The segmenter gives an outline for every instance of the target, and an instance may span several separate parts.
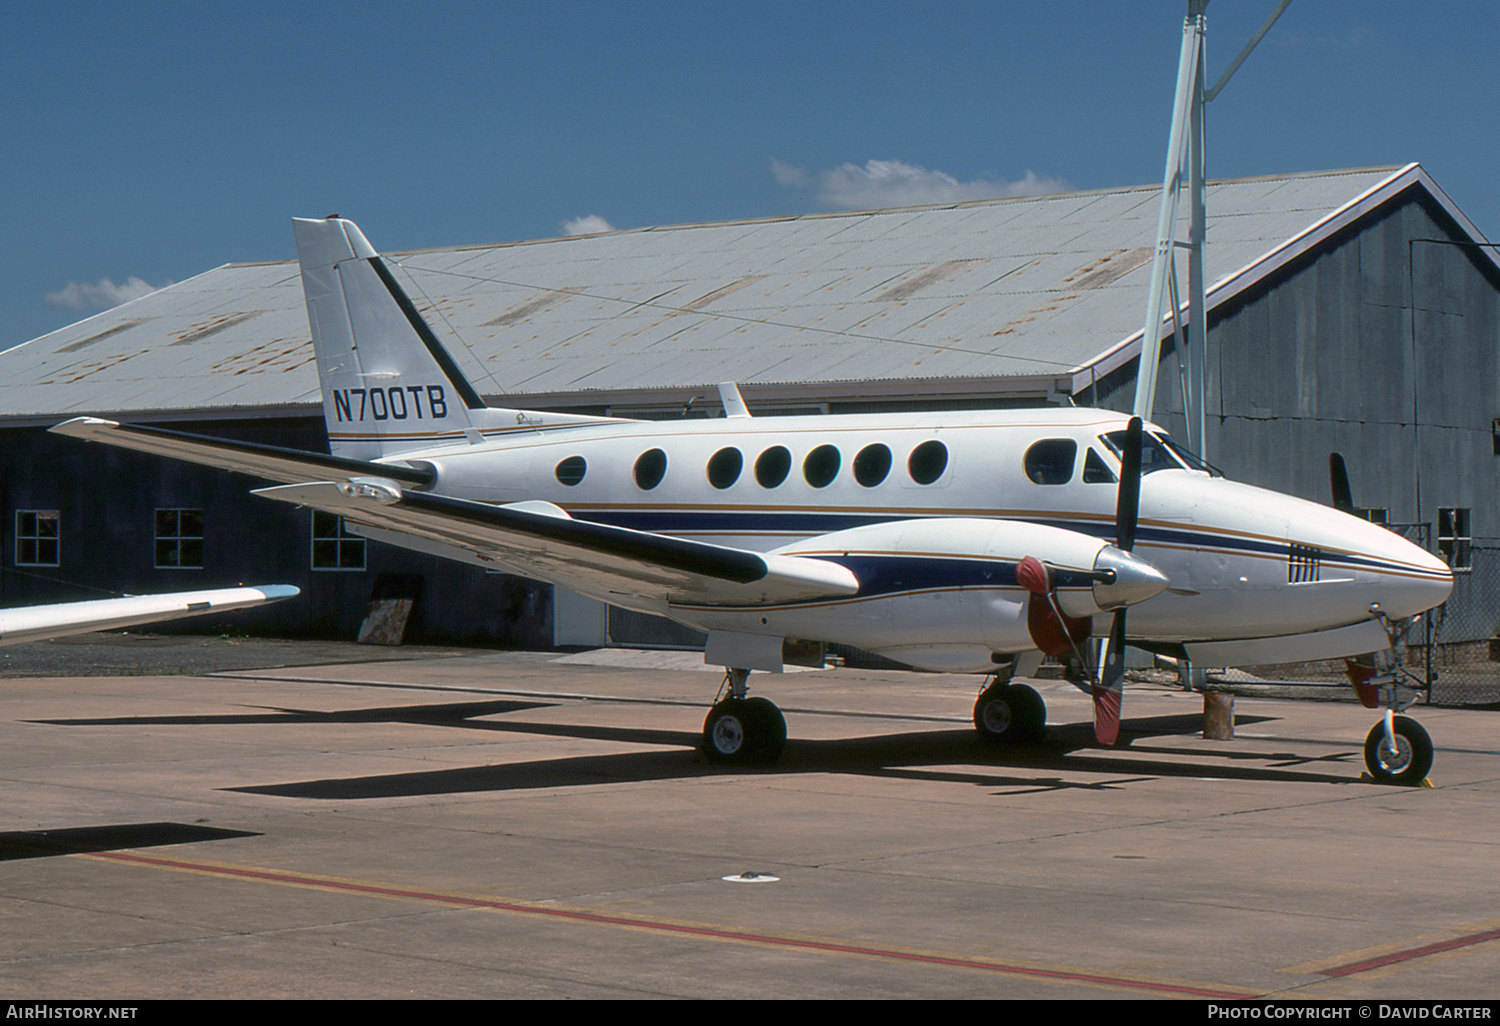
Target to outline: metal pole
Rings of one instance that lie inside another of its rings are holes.
[[[1190,105],[1200,61],[1202,10],[1209,0],[1190,0],[1190,14],[1184,24],[1173,119],[1164,174],[1147,314],[1142,337],[1133,410],[1135,416],[1150,421],[1158,372],[1164,284],[1173,253],[1177,203],[1181,189],[1184,133],[1189,129]]]
[[[1206,193],[1203,84],[1205,64],[1206,8],[1208,0],[1190,4],[1190,10],[1198,23],[1197,65],[1193,80],[1189,162],[1189,188],[1191,209],[1188,259],[1189,265],[1189,306],[1188,327],[1189,385],[1194,397],[1186,410],[1188,445],[1204,459],[1211,461],[1206,430],[1206,353],[1208,338],[1208,323],[1204,261],[1206,230]]]

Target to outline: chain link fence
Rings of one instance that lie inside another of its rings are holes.
[[[1456,567],[1454,591],[1447,602],[1428,614],[1426,632],[1431,638],[1424,651],[1416,651],[1423,642],[1415,628],[1409,638],[1409,657],[1423,656],[1422,668],[1430,672],[1432,705],[1487,705],[1500,703],[1500,546],[1473,544],[1468,547],[1468,567]]]

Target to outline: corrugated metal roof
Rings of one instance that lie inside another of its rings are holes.
[[[398,276],[481,394],[605,403],[611,394],[708,387],[728,378],[773,391],[909,381],[919,390],[1004,390],[1021,382],[1071,385],[1130,357],[1144,310],[1160,190],[1144,187],[929,207],[661,227],[551,240],[389,254]],[[202,409],[283,408],[319,401],[297,264],[290,262],[226,265],[30,342],[0,357],[0,416],[30,416]],[[1416,181],[1450,205],[1417,165],[1213,182],[1208,195],[1210,302],[1221,301],[1370,206]],[[361,226],[379,244],[379,224]]]

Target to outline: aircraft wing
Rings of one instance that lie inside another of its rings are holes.
[[[288,585],[266,586],[194,591],[34,606],[0,611],[0,645],[10,645],[64,636],[257,606],[297,595],[301,589]]]
[[[378,474],[409,485],[431,484],[432,472],[408,466],[381,464],[272,446],[234,441],[159,428],[123,424],[99,418],[80,417],[52,426],[50,432],[200,464],[249,474],[273,481],[298,482],[356,475]]]
[[[395,481],[365,477],[344,483],[320,482],[257,489],[258,495],[341,515],[353,522],[471,553],[505,571],[565,586],[588,596],[641,611],[665,613],[668,601],[734,606],[758,605],[851,595],[859,591],[858,581],[849,569],[826,560],[761,553],[572,519],[564,510],[549,503],[535,502],[498,506],[402,489]]]

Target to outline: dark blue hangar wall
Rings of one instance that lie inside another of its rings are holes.
[[[1385,511],[1389,524],[1427,524],[1431,549],[1439,551],[1440,510],[1469,510],[1470,569],[1459,571],[1442,641],[1473,641],[1500,633],[1500,405],[1500,278],[1491,262],[1470,241],[1427,192],[1414,185],[1209,315],[1207,426],[1210,459],[1230,477],[1325,503],[1330,501],[1328,455],[1339,451],[1347,460],[1355,505]],[[1153,418],[1178,438],[1186,439],[1175,352],[1164,346]],[[1133,401],[1134,365],[1100,383],[1101,404],[1128,411]],[[1208,249],[1210,279],[1231,269],[1213,267],[1211,236]]]
[[[281,636],[354,639],[377,587],[417,588],[418,595],[405,640],[414,643],[493,645],[526,648],[551,647],[551,587],[374,542],[364,545],[364,569],[312,569],[312,512],[250,495],[266,481],[48,434],[43,427],[0,428],[0,502],[4,543],[0,558],[0,605],[20,605],[144,593],[270,583],[295,584],[302,595],[264,608],[142,629],[184,632],[230,631]],[[235,439],[327,452],[321,417],[170,422],[171,428]],[[201,569],[158,569],[156,511],[160,509],[203,510]],[[17,552],[18,512],[58,512],[57,566],[23,565],[33,553]]]

